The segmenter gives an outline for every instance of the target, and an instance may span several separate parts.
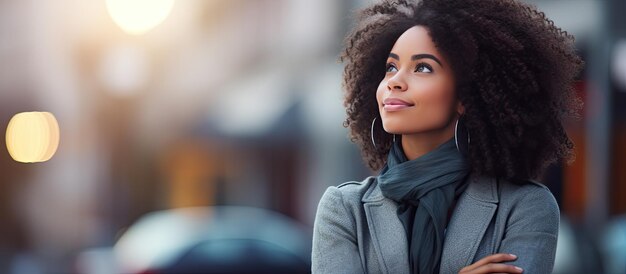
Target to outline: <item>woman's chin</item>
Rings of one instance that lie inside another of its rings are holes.
[[[408,129],[406,127],[406,122],[402,123],[402,121],[400,121],[393,119],[384,119],[383,122],[383,128],[387,133],[392,134],[401,134],[406,133]]]
[[[403,128],[392,127],[384,127],[384,131],[388,133],[389,134],[391,134],[402,135],[405,131],[401,129]]]

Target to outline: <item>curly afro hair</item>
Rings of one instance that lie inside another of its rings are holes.
[[[398,37],[409,28],[418,25],[426,27],[437,48],[451,64],[456,81],[456,95],[465,107],[464,117],[471,139],[467,158],[473,174],[509,178],[538,179],[550,164],[562,159],[573,161],[573,144],[564,130],[563,122],[566,117],[577,117],[582,104],[573,89],[573,84],[584,64],[574,48],[574,37],[558,27],[534,6],[513,0],[423,0],[418,2],[400,0],[380,2],[362,10],[357,14],[358,25],[347,35],[340,61],[344,63],[343,84],[347,117],[344,126],[349,127],[351,140],[360,146],[365,162],[375,171],[384,165],[392,140],[392,135],[380,131],[374,133],[376,148],[371,142],[370,128],[374,118],[380,120],[375,93],[378,85],[385,75],[386,58]]]

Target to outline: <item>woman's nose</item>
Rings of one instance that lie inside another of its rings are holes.
[[[406,82],[401,78],[401,74],[400,73],[396,73],[395,75],[388,80],[387,85],[389,90],[392,91],[405,91],[407,88]]]

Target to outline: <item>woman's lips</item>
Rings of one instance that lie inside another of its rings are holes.
[[[383,101],[383,106],[384,110],[389,111],[396,111],[413,106],[414,105],[403,100],[396,98],[388,98]]]

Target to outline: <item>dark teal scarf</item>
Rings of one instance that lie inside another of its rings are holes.
[[[405,229],[409,245],[409,256],[411,273],[431,274],[438,273],[448,212],[456,196],[463,192],[467,185],[465,178],[469,171],[467,164],[462,155],[458,152],[453,138],[415,160],[408,161],[402,149],[400,142],[395,142],[391,147],[386,164],[378,178],[378,182],[383,195],[399,203],[397,214]]]

